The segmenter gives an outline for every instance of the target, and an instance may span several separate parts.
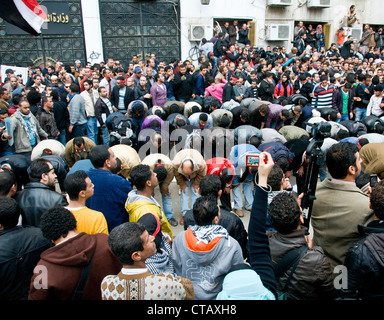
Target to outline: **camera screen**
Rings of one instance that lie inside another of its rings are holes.
[[[247,156],[247,166],[259,166],[259,156]]]

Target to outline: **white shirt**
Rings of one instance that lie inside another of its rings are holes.
[[[126,87],[119,89],[119,98],[118,109],[121,110],[125,110],[124,99],[126,91]]]
[[[384,97],[382,96],[378,97],[375,95],[373,95],[370,100],[369,105],[368,103],[367,109],[366,116],[373,115],[379,116],[379,117],[384,115],[384,110],[380,108],[380,104],[381,104]]]

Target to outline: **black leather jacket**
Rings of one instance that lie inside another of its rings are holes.
[[[66,199],[64,195],[58,193],[53,189],[46,185],[40,182],[29,182],[25,187],[17,196],[17,201],[22,211],[22,224],[32,226],[39,227],[40,223],[40,218],[43,213],[48,210],[56,206],[67,206],[68,204]]]
[[[348,271],[348,275],[347,288],[341,288],[339,296],[342,299],[383,300],[384,296],[384,221],[375,220],[371,222],[366,226],[358,225],[358,229],[362,237],[359,241],[348,250],[344,264]]]
[[[40,258],[41,253],[52,246],[51,242],[43,237],[41,230],[38,228],[26,226],[27,227],[17,226],[16,227],[0,231],[0,292],[0,300],[27,300],[30,286],[30,281],[35,267]]]
[[[307,251],[298,264],[288,287],[288,300],[331,300],[335,298],[335,291],[333,283],[333,275],[328,261],[324,254],[323,249],[319,247],[313,247]],[[306,244],[305,236],[307,229],[303,227],[287,235],[283,235],[275,231],[268,231],[269,241],[273,264],[277,264],[289,250],[300,247]],[[277,280],[277,287],[280,292],[283,288],[288,278],[289,270]]]

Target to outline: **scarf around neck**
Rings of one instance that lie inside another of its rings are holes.
[[[20,121],[23,128],[27,134],[29,138],[29,140],[33,140],[33,138],[37,139],[37,127],[35,122],[33,118],[32,119],[32,115],[31,111],[28,115],[23,114],[19,109],[16,111],[16,115]]]
[[[214,239],[218,237],[226,238],[227,239],[229,235],[227,230],[223,227],[220,225],[207,225],[203,226],[193,225],[194,226],[190,226],[190,228],[192,232],[199,242],[203,242],[207,244]]]

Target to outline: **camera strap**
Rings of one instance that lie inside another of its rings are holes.
[[[86,266],[83,267],[81,275],[76,287],[74,291],[71,299],[74,300],[80,300],[83,294],[83,290],[88,279],[92,264],[93,260],[93,255],[91,259],[89,262]]]
[[[306,244],[298,248],[293,249],[289,251],[284,256],[274,268],[275,270],[275,276],[277,280],[288,270],[291,269],[290,273],[287,279],[284,287],[283,292],[286,292],[288,288],[291,279],[293,275],[298,264],[308,249],[308,247]]]

